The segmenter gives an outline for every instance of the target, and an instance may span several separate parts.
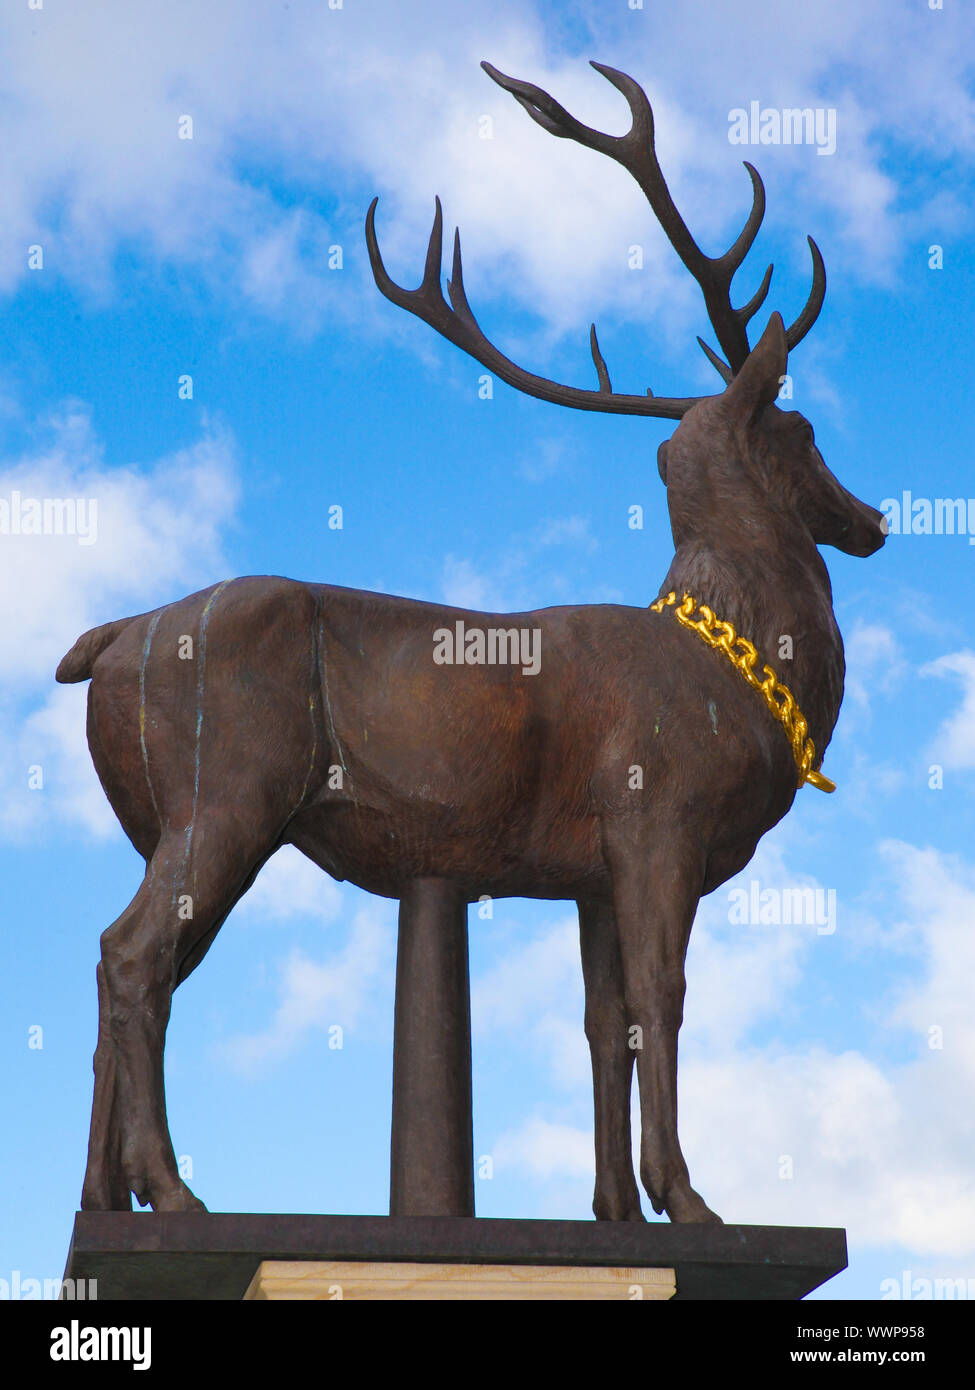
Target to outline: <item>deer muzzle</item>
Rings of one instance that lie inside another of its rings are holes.
[[[888,530],[887,518],[877,509],[861,501],[844,489],[848,505],[832,544],[845,553],[859,557],[866,557],[873,554],[884,545]]]

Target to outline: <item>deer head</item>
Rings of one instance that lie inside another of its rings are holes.
[[[823,461],[810,423],[799,411],[783,411],[774,404],[787,369],[787,334],[780,314],[774,313],[763,336],[720,396],[702,398],[687,411],[673,437],[660,445],[657,466],[666,486],[676,547],[721,538],[721,548],[729,548],[729,523],[739,528],[747,517],[746,543],[760,547],[767,536],[770,546],[798,551],[827,543],[853,556],[869,556],[884,544],[887,527],[883,513],[859,500],[842,486]]]
[[[753,204],[740,234],[724,254],[713,259],[700,252],[670,194],[655,154],[653,114],[645,93],[631,77],[605,65],[590,64],[624,94],[632,115],[630,131],[617,138],[581,124],[540,87],[504,75],[486,61],[481,66],[498,85],[509,91],[539,125],[558,138],[567,138],[616,160],[637,180],[666,235],[702,291],[709,319],[724,358],[699,338],[700,345],[727,385],[720,395],[678,398],[614,393],[593,323],[589,342],[599,385],[595,391],[566,386],[521,369],[485,337],[470,307],[464,287],[459,232],[455,231],[448,305],[441,292],[442,208],[438,197],[421,286],[410,292],[395,284],[385,270],[375,232],[375,198],[366,215],[366,238],[374,277],[381,292],[395,304],[415,314],[510,385],[527,394],[573,408],[681,420],[680,428],[658,453],[659,474],[667,487],[676,544],[705,535],[707,526],[721,525],[726,507],[740,513],[748,502],[754,528],[760,531],[763,518],[778,518],[784,543],[832,544],[852,555],[869,555],[882,545],[887,528],[881,513],[851,495],[829,471],[815,446],[812,427],[798,412],[783,413],[774,405],[787,369],[787,355],[806,335],[821,311],[826,289],[825,263],[813,238],[808,238],[813,266],[812,286],[804,309],[787,329],[777,312],[753,351],[749,344],[747,326],[767,298],[774,267],[770,263],[756,292],[742,307],[731,306],[731,282],[755,240],[765,213],[765,190],[757,170],[745,161],[752,184]]]

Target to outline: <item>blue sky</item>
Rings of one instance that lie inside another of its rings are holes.
[[[165,603],[229,575],[272,573],[499,610],[588,602],[650,603],[673,554],[656,453],[668,423],[566,411],[495,385],[493,400],[478,399],[479,366],[378,295],[366,259],[362,220],[373,195],[387,268],[405,285],[418,283],[436,192],[464,237],[466,290],[486,332],[513,358],[545,376],[594,387],[587,328],[594,318],[616,390],[678,395],[715,391],[717,379],[694,342],[708,327],[699,295],[621,168],[541,130],[479,70],[480,58],[546,88],[586,124],[621,133],[628,119],[623,99],[587,65],[590,57],[632,73],[654,102],[659,156],[678,204],[707,252],[725,249],[749,207],[743,156],[757,164],[769,195],[765,226],[735,285],[741,301],[775,261],[769,306],[793,319],[808,290],[807,233],[823,248],[830,285],[820,322],[790,360],[795,396],[831,469],[864,501],[974,495],[968,345],[975,308],[973,52],[961,5],[877,0],[723,4],[369,3],[62,5],[5,8],[0,116],[0,281],[5,327],[0,397],[0,496],[97,498],[98,537],[0,535],[0,880],[2,891],[0,1278],[59,1275],[84,1174],[99,937],[135,892],[142,865],[102,796],[84,745],[85,687],[55,687],[55,664],[85,627]],[[682,1141],[696,1188],[728,1221],[847,1227],[852,1268],[829,1288],[837,1298],[879,1298],[886,1279],[975,1277],[975,1026],[970,1008],[975,967],[975,654],[967,612],[975,554],[967,534],[905,534],[865,561],[826,551],[848,662],[847,696],[824,767],[840,788],[828,799],[807,788],[740,877],[703,901],[691,939],[680,1082]],[[387,1202],[396,905],[331,881],[292,850],[268,864],[174,1004],[167,1054],[168,1110],[177,1153],[191,1159],[193,1188],[213,1210],[384,1212]],[[493,1158],[493,1176],[476,1184],[480,1215],[587,1218],[592,1196],[592,1107],[573,905],[510,901],[471,925],[476,1155]],[[751,884],[835,891],[836,929],[731,923],[728,890]],[[729,111],[750,105],[835,109],[836,147],[730,144]],[[178,399],[180,375],[193,375],[193,400]],[[627,526],[632,504],[644,507],[644,530]]]

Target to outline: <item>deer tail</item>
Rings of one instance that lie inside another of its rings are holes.
[[[77,683],[91,678],[95,661],[116,639],[123,630],[135,619],[130,616],[92,629],[82,635],[60,662],[54,678],[60,683]]]

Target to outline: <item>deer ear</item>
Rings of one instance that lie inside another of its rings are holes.
[[[667,481],[667,452],[669,440],[665,440],[660,445],[657,452],[657,463],[658,469],[661,479],[666,487]]]
[[[777,398],[782,379],[786,375],[788,350],[784,324],[780,314],[776,311],[771,317],[764,333],[726,390],[725,395],[727,401],[748,420],[754,419],[757,414]]]

